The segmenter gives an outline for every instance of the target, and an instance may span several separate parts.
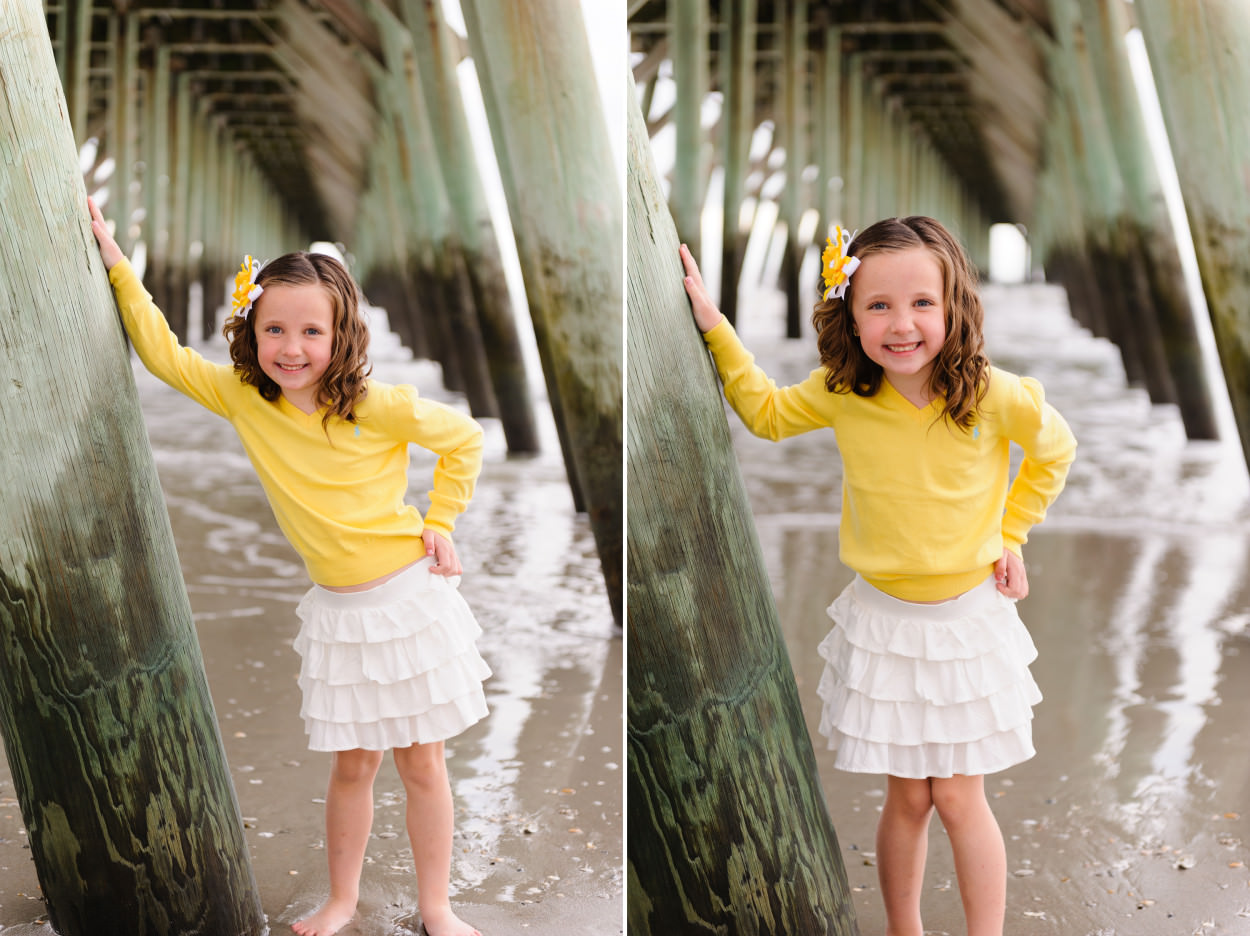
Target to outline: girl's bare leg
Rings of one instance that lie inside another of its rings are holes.
[[[430,936],[481,936],[478,930],[458,918],[450,908],[449,885],[454,819],[452,795],[444,757],[444,746],[442,741],[394,749],[394,759],[407,795],[406,822],[414,856],[418,893],[418,906],[423,924]]]
[[[966,917],[969,936],[1002,936],[1005,916],[1006,874],[1005,846],[1000,829],[985,796],[983,776],[958,776],[932,780],[932,799],[952,844],[958,883]]]
[[[886,914],[886,936],[922,936],[920,900],[927,850],[929,824],[934,804],[929,779],[912,779],[889,776],[885,803],[877,832],[877,855],[878,873]]]
[[[292,929],[301,936],[332,936],[354,916],[358,899],[360,877],[373,818],[373,783],[382,759],[382,752],[356,749],[334,753],[326,801],[326,848],[329,866],[330,896],[316,913],[292,925]]]

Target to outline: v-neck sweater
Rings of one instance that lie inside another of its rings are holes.
[[[827,389],[825,367],[815,368],[803,382],[779,389],[756,363],[727,320],[703,335],[715,361],[729,403],[753,434],[775,441],[815,429],[832,428],[843,463],[839,556],[842,562],[880,590],[907,601],[939,601],[954,598],[985,580],[1006,547],[1019,555],[1031,527],[1040,522],[1063,487],[1077,442],[1063,417],[1046,400],[1039,382],[991,366],[986,393],[972,429],[966,430],[941,417],[942,399],[917,407],[883,379],[879,392],[867,397]],[[1011,442],[1024,451],[1015,479],[1009,479]]]
[[[425,556],[421,533],[427,528],[450,537],[456,518],[469,504],[482,461],[482,427],[452,407],[420,397],[415,387],[367,379],[367,392],[355,409],[355,422],[334,415],[323,425],[324,408],[307,414],[281,396],[274,402],[266,401],[255,386],[244,383],[233,367],[210,362],[194,350],[181,346],[129,263],[123,259],[109,273],[127,333],[144,365],[158,378],[231,423],[257,473],[279,527],[303,560],[314,583],[334,587],[356,585],[387,575]],[[404,500],[408,488],[409,442],[438,453],[426,515]]]

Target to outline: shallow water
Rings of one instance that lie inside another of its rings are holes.
[[[993,361],[1009,370],[1038,377],[1079,438],[1079,450],[1065,490],[1024,550],[1032,593],[1018,607],[1041,652],[1032,669],[1046,699],[1035,709],[1034,736],[1038,757],[987,779],[987,789],[1007,841],[1009,877],[1006,933],[1144,936],[1250,932],[1250,802],[1250,501],[1245,468],[1237,442],[1187,444],[1175,408],[1151,406],[1144,391],[1126,388],[1117,350],[1074,325],[1057,287],[1032,285],[987,288],[987,340]],[[841,469],[831,433],[813,433],[776,445],[751,437],[729,414],[830,812],[838,832],[863,936],[883,932],[884,920],[876,877],[874,833],[884,793],[884,778],[837,772],[817,730],[820,659],[813,651],[831,625],[824,610],[852,576],[836,560]],[[815,364],[812,341],[782,342],[775,296],[764,296],[741,328],[748,345],[779,384],[803,378]],[[965,933],[949,845],[937,821],[932,826],[922,908],[929,933]]]
[[[446,745],[457,812],[452,878],[453,901],[467,919],[492,936],[534,930],[610,934],[622,931],[622,639],[614,626],[588,522],[574,512],[550,414],[539,399],[544,451],[537,457],[509,459],[498,421],[486,420],[486,461],[473,503],[457,525],[456,542],[465,570],[460,589],[485,631],[478,647],[495,673],[485,686],[492,715]],[[253,473],[229,425],[153,379],[136,363],[136,382],[168,508],[265,912],[275,934],[316,907],[327,895],[322,800],[330,755],[308,752],[299,711],[294,607],[309,585],[302,564],[280,534]],[[405,830],[402,786],[388,758],[376,784],[376,815],[363,878],[360,912],[344,936],[410,932],[417,906],[412,857]],[[6,762],[0,766],[0,928],[6,933],[49,933]],[[461,397],[443,392],[437,365],[411,361],[387,333],[374,339],[374,376],[390,382],[414,382],[424,394],[463,407]],[[423,507],[435,456],[413,447],[410,498]],[[225,345],[214,342],[204,353],[225,362]]]

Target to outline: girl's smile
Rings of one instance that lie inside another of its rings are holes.
[[[321,382],[331,360],[333,349],[333,306],[327,290],[316,283],[302,286],[273,285],[267,288],[257,300],[253,311],[258,362],[263,372],[278,385],[287,400],[306,414],[314,412],[322,402],[319,398]]]
[[[898,392],[918,406],[926,405],[930,400],[929,381],[933,366],[946,338],[943,273],[940,265],[930,250],[923,246],[908,249],[873,252],[864,257],[854,276],[852,291],[852,316],[865,354],[882,368],[888,381]]]

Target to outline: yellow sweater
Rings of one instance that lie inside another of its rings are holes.
[[[940,418],[942,400],[918,409],[884,380],[880,392],[869,398],[826,390],[824,368],[815,369],[803,383],[779,389],[756,364],[726,320],[705,334],[731,405],[752,433],[774,441],[818,428],[833,427],[844,466],[839,552],[841,561],[882,591],[907,601],[934,601],[952,598],[983,582],[1006,547],[1019,554],[1030,528],[1044,518],[1047,507],[1061,491],[1077,442],[1061,415],[1046,402],[1039,382],[993,368],[979,419],[970,432]],[[1020,445],[1025,456],[1009,489],[1009,442]]]
[[[427,527],[448,536],[469,501],[481,467],[482,431],[476,422],[448,406],[420,398],[414,387],[369,380],[367,395],[357,407],[355,424],[334,416],[323,429],[323,410],[307,415],[282,397],[271,404],[254,387],[243,383],[232,367],[209,362],[195,351],[181,346],[128,262],[123,260],[109,272],[126,329],[143,364],[158,378],[232,423],[262,484],[282,532],[302,558],[314,583],[331,586],[353,586],[385,575],[425,556],[421,533]],[[426,516],[405,502],[410,441],[439,454]]]

